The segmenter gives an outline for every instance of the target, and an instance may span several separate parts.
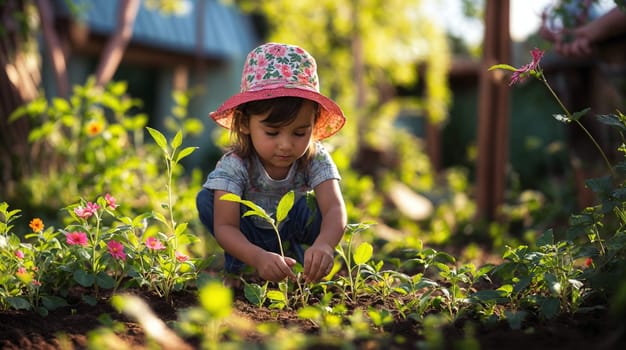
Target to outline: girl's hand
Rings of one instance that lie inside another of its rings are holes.
[[[257,256],[255,267],[260,277],[266,280],[276,282],[283,281],[286,277],[295,280],[296,276],[290,268],[296,264],[295,259],[288,257],[283,257],[280,255],[269,251],[265,251]]]
[[[327,244],[321,243],[315,243],[305,251],[304,260],[304,276],[306,282],[317,282],[330,273],[334,262],[334,248]]]

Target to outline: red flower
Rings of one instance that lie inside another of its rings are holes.
[[[125,261],[126,257],[126,254],[124,253],[124,249],[123,245],[119,242],[115,241],[109,241],[107,244],[108,250],[112,257],[120,260]]]
[[[536,71],[542,58],[545,52],[538,49],[537,47],[530,51],[533,58],[532,62],[527,64],[516,70],[514,72],[511,78],[509,85],[510,86],[519,82],[523,82],[532,72]]]
[[[87,246],[88,242],[86,234],[83,232],[71,232],[66,235],[66,242],[70,245],[76,245]]]
[[[590,257],[588,257],[585,261],[585,263],[584,263],[587,268],[592,267],[593,263],[593,259]]]

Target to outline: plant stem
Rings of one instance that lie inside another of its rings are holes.
[[[569,121],[574,120],[585,133],[593,143],[598,150],[602,156],[604,160],[607,167],[611,173],[612,176],[615,177],[614,171],[606,155],[600,146],[595,139],[590,133],[578,119],[573,119],[571,114],[567,108],[564,105],[558,96],[551,87],[542,72],[540,75],[540,79],[544,84],[550,92],[560,106],[565,112]]]
[[[274,224],[274,229],[277,236],[278,244],[279,244],[280,252],[281,256],[284,258],[285,256],[282,243],[282,239],[281,239],[279,231],[277,226],[275,225]]]

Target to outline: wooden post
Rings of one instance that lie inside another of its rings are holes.
[[[479,76],[478,146],[477,183],[477,193],[478,219],[492,220],[497,218],[498,209],[503,202],[504,196],[509,144],[509,130],[510,88],[506,81],[493,72],[488,72],[488,68],[494,64],[503,63],[511,64],[511,46],[509,30],[509,0],[487,0],[485,19],[485,32],[482,61]]]

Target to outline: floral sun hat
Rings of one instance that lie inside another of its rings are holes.
[[[328,137],[339,131],[345,123],[345,118],[339,106],[333,101],[319,92],[319,83],[315,59],[305,50],[297,46],[275,43],[266,43],[252,50],[248,55],[243,68],[240,92],[230,97],[215,111],[210,113],[210,117],[221,126],[230,129],[235,108],[244,103],[257,100],[269,99],[279,97],[299,97],[315,101],[323,108],[313,130],[314,139],[320,140]]]

